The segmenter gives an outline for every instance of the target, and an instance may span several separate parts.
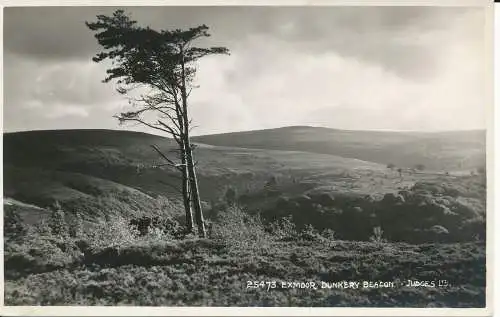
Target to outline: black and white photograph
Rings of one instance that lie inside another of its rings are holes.
[[[3,11],[3,285],[3,306],[153,307],[410,308],[487,308],[489,240],[490,176],[489,135],[492,124],[492,5],[487,1],[466,5],[402,5],[403,1],[388,5],[237,5],[45,6],[4,6]]]

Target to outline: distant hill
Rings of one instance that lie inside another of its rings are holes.
[[[193,138],[197,142],[196,155],[201,197],[207,203],[221,198],[228,186],[235,187],[240,194],[257,193],[251,204],[265,204],[268,199],[262,191],[270,177],[278,177],[281,191],[287,195],[298,195],[314,189],[337,192],[356,192],[362,194],[382,194],[413,184],[417,181],[437,177],[429,169],[453,171],[479,166],[485,160],[484,131],[434,133],[412,133],[347,131],[307,127],[290,127],[285,128],[204,136]],[[178,199],[178,171],[168,167],[154,168],[153,166],[163,162],[150,145],[156,144],[171,157],[175,157],[175,143],[168,138],[137,132],[106,130],[54,130],[8,133],[3,135],[4,157],[4,196],[23,203],[45,208],[57,200],[70,211],[79,210],[89,215],[104,214],[111,210],[126,213],[148,212],[158,209],[158,199]],[[398,175],[385,167],[389,162],[402,166],[425,165],[430,173],[408,176],[401,180],[395,179]],[[34,209],[15,205],[30,214]]]
[[[195,141],[213,145],[249,148],[270,149],[288,151],[305,151],[309,152],[335,155],[348,158],[352,158],[384,164],[392,163],[402,167],[413,167],[417,164],[424,164],[428,169],[439,170],[466,170],[476,168],[485,164],[486,137],[484,130],[427,133],[421,132],[361,131],[339,130],[335,129],[303,126],[294,126],[281,128],[219,134],[200,136],[194,138]]]
[[[85,208],[85,212],[90,213],[98,208],[95,205],[96,197],[103,197],[115,203],[112,208],[125,208],[120,202],[137,209],[154,208],[158,194],[172,199],[179,196],[174,186],[178,183],[178,173],[170,167],[152,168],[155,164],[164,163],[150,145],[155,144],[174,158],[175,145],[173,141],[159,136],[136,132],[105,130],[53,130],[12,133],[4,133],[4,196],[41,207],[49,206],[55,199],[75,210]],[[386,168],[379,164],[325,154],[254,149],[243,149],[234,147],[214,146],[199,144],[196,150],[196,157],[199,162],[198,169],[202,199],[209,201],[220,198],[227,186],[233,186],[244,192],[254,187],[261,188],[271,175],[302,178],[307,177],[326,178],[325,174],[337,175],[347,171],[359,168],[378,170]]]

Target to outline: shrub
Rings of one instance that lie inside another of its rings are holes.
[[[76,238],[83,237],[84,233],[84,227],[83,218],[80,212],[77,211],[70,221],[69,233],[72,238]]]
[[[18,240],[22,238],[26,233],[26,228],[21,217],[15,208],[4,208],[4,235],[7,240]]]
[[[53,205],[50,209],[51,209],[51,213],[49,221],[49,226],[51,230],[52,235],[56,236],[67,237],[69,236],[69,228],[65,218],[65,214],[61,207],[60,203],[56,200]]]
[[[416,164],[414,168],[417,170],[422,171],[425,169],[425,165],[421,164]]]
[[[297,236],[297,231],[296,226],[292,219],[294,218],[290,215],[291,216],[284,217],[270,224],[270,231],[274,237],[280,240],[294,240]]]
[[[239,252],[243,251],[250,252],[254,252],[265,251],[269,245],[269,237],[259,216],[252,216],[246,213],[240,208],[237,206],[229,206],[226,210],[219,213],[218,217],[211,227],[211,238],[223,244],[228,248],[229,252]]]
[[[325,229],[321,232],[321,236],[327,240],[332,241],[336,239],[336,234],[334,230],[330,229]]]
[[[83,255],[73,241],[66,236],[57,235],[53,235],[50,223],[41,222],[36,225],[27,228],[23,237],[17,241],[9,240],[5,242],[5,268],[6,275],[10,277],[30,273],[43,272],[55,268],[60,268],[72,264],[81,259]]]
[[[95,226],[89,230],[86,236],[92,249],[110,247],[118,247],[130,245],[137,241],[139,234],[138,230],[131,227],[128,220],[121,216],[117,215],[112,220],[108,221],[101,218],[97,219]]]
[[[304,226],[304,227],[301,231],[299,237],[304,240],[311,241],[321,241],[325,239],[319,234],[318,230],[311,225],[312,224],[308,224]]]
[[[370,238],[370,241],[377,243],[380,243],[387,242],[386,239],[383,238],[383,231],[381,227],[379,226],[373,228],[373,234]]]
[[[168,218],[151,228],[145,236],[140,237],[139,232],[129,226],[129,219],[119,216],[109,216],[108,219],[99,218],[96,223],[88,223],[88,229],[83,231],[83,218],[77,214],[71,218],[72,228],[68,233],[64,235],[64,228],[68,228],[63,213],[56,205],[47,221],[41,221],[35,225],[28,227],[23,235],[17,240],[6,240],[5,249],[5,261],[6,275],[10,278],[16,278],[28,274],[45,272],[80,264],[85,263],[95,263],[105,265],[120,263],[139,263],[156,261],[157,255],[146,256],[142,254],[148,250],[157,250],[156,246],[161,246],[172,243],[173,237],[172,232],[179,232],[180,225],[175,221]],[[136,253],[129,250],[145,250]],[[137,256],[137,259],[130,259]],[[115,258],[120,255],[120,259]]]
[[[229,205],[234,205],[236,202],[237,196],[237,192],[235,188],[231,186],[228,186],[224,195],[224,201]]]
[[[141,238],[148,241],[159,241],[172,240],[173,237],[166,232],[160,228],[156,227],[151,227],[146,235]]]
[[[274,176],[271,176],[268,180],[265,185],[265,188],[272,188],[276,186],[277,186],[278,182],[277,177],[273,175]]]
[[[177,221],[174,218],[170,217],[164,217],[161,222],[161,226],[160,228],[166,235],[171,237],[176,238],[182,237],[185,233],[186,230],[184,226],[183,226]]]

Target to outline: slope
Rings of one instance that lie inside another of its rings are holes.
[[[208,144],[252,148],[302,151],[329,154],[386,164],[391,163],[404,167],[412,167],[418,164],[424,164],[427,168],[435,170],[461,170],[472,169],[485,165],[485,131],[459,131],[430,133],[416,132],[360,131],[354,131],[302,126],[271,129],[200,136],[193,138],[197,141]]]
[[[175,146],[172,140],[144,133],[106,130],[56,130],[52,131],[36,131],[4,134],[4,196],[42,207],[46,207],[56,199],[74,210],[91,205],[84,210],[87,214],[91,209],[105,211],[94,206],[95,197],[101,197],[125,203],[140,202],[134,209],[147,206],[147,210],[154,208],[158,194],[174,200],[178,195],[175,187],[179,181],[176,171],[169,167],[153,167],[162,162],[155,151],[151,148],[151,144],[155,144],[170,155],[174,155]],[[215,200],[223,194],[227,186],[235,187],[241,192],[248,191],[254,188],[262,188],[270,176],[296,180],[295,188],[304,189],[303,183],[314,181],[316,185],[328,179],[328,174],[334,178],[348,171],[363,170],[375,171],[385,169],[379,164],[325,154],[305,152],[286,152],[282,151],[210,146],[199,144],[196,151],[202,198],[206,201]]]

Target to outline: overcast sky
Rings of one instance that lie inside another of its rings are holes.
[[[258,129],[294,125],[311,125],[344,129],[435,130],[479,129],[486,128],[485,110],[487,98],[485,91],[487,64],[484,33],[485,11],[481,8],[423,7],[203,7],[133,7],[125,9],[141,24],[163,29],[195,26],[207,23],[213,35],[206,44],[229,47],[231,56],[210,57],[200,62],[196,82],[201,86],[192,93],[191,114],[197,126],[196,134]],[[93,35],[83,21],[94,21],[96,15],[112,13],[116,8],[76,7],[5,8],[4,16],[4,130],[8,132],[24,130],[80,128],[120,128],[112,116],[128,104],[115,92],[113,84],[100,83],[105,76],[105,67],[90,60],[99,49]]]

